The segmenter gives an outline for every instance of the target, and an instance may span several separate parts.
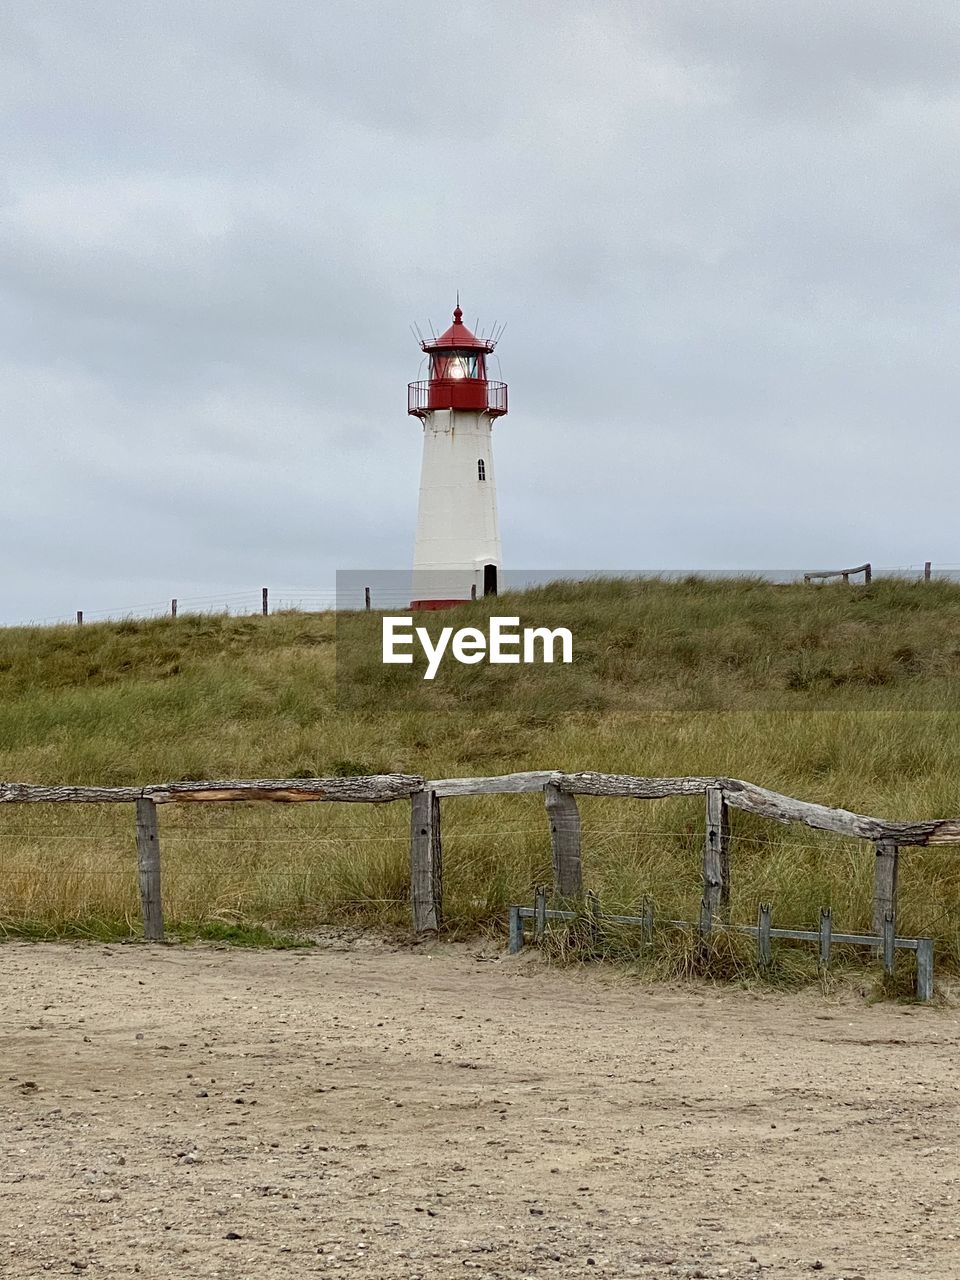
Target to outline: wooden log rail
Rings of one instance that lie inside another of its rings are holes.
[[[53,786],[0,782],[0,805],[31,803],[127,803],[135,805],[138,870],[145,937],[163,939],[160,848],[157,807],[166,804],[258,802],[285,803],[330,802],[382,804],[407,799],[411,804],[410,870],[412,922],[416,934],[438,933],[443,922],[441,800],[488,795],[542,794],[551,844],[556,898],[583,898],[580,816],[576,796],[655,800],[701,795],[705,797],[702,918],[708,931],[712,920],[725,918],[730,898],[730,811],[735,809],[784,824],[800,823],[814,829],[872,842],[876,851],[873,911],[875,932],[896,913],[898,855],[902,846],[936,846],[960,844],[960,817],[907,822],[891,821],[796,799],[742,780],[726,777],[645,777],[585,772],[538,771],[486,777],[427,780],[418,775],[393,774],[352,777],[179,782],[138,787]]]
[[[809,583],[814,580],[819,580],[840,577],[844,583],[849,583],[850,576],[863,573],[864,577],[864,584],[870,584],[872,580],[872,564],[868,562],[862,565],[844,569],[824,571],[813,571],[804,573],[804,582]]]
[[[382,803],[408,797],[424,789],[424,778],[411,775],[389,774],[363,777],[351,777],[180,782],[139,787],[40,786],[14,783],[0,783],[0,803],[129,803],[146,797],[157,804],[169,803],[266,801],[287,803],[331,801],[367,803]]]

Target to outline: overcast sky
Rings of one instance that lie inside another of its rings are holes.
[[[271,587],[331,591],[335,568],[409,565],[416,512],[421,426],[406,414],[406,383],[419,375],[411,321],[445,327],[459,287],[467,321],[507,323],[498,351],[512,410],[494,429],[505,565],[530,568],[817,567],[859,562],[960,564],[957,271],[960,230],[960,11],[955,0],[524,0],[363,2],[359,0],[7,0],[0,11],[0,424],[3,434],[0,621],[16,621]]]

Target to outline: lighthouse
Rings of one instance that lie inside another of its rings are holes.
[[[496,594],[502,565],[492,446],[493,421],[507,413],[507,384],[487,378],[487,359],[495,348],[497,337],[478,337],[463,323],[459,300],[450,326],[441,336],[420,343],[429,361],[428,378],[408,385],[408,412],[423,421],[423,447],[411,608],[436,609],[456,605],[477,596]]]

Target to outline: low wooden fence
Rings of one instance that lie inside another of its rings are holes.
[[[869,948],[882,957],[885,974],[893,975],[896,951],[911,951],[916,957],[916,993],[919,1000],[928,1002],[934,995],[934,940],[930,937],[897,937],[893,912],[886,912],[882,934],[871,934],[834,932],[830,907],[821,907],[818,930],[772,927],[772,908],[770,903],[759,903],[757,925],[727,924],[733,932],[756,939],[759,966],[768,969],[772,963],[772,940],[777,939],[816,943],[818,947],[818,965],[822,973],[830,968],[832,951],[834,944]],[[537,886],[532,907],[514,904],[509,907],[508,928],[508,949],[511,954],[518,954],[524,946],[524,925],[529,922],[533,927],[533,941],[542,944],[549,920],[586,925],[586,938],[591,948],[597,948],[603,931],[609,926],[627,926],[639,929],[642,947],[653,947],[655,939],[655,910],[652,898],[644,896],[641,915],[627,915],[603,911],[596,893],[588,892],[577,910],[548,908],[546,887]],[[670,919],[656,921],[671,929],[694,930],[702,940],[712,932],[712,918],[706,903],[702,900],[698,921]]]
[[[745,781],[724,777],[642,777],[588,772],[568,774],[551,770],[487,777],[428,780],[416,775],[394,774],[355,777],[175,783],[137,787],[51,786],[0,782],[0,804],[33,803],[127,803],[135,806],[139,883],[145,938],[162,940],[161,853],[158,807],[167,804],[259,802],[285,803],[328,802],[376,804],[409,801],[411,808],[410,866],[412,926],[417,934],[438,933],[443,923],[441,803],[467,796],[542,793],[551,844],[555,896],[572,900],[583,895],[580,815],[576,796],[653,800],[701,795],[706,803],[702,869],[704,910],[707,930],[713,917],[724,918],[730,894],[730,810],[737,809],[783,824],[793,823],[873,843],[876,853],[873,901],[873,931],[879,936],[895,917],[899,852],[902,847],[960,844],[960,818],[910,822],[893,822],[792,798]]]
[[[872,582],[873,566],[869,561],[861,565],[843,569],[831,570],[808,571],[803,574],[803,581],[808,584],[812,582],[834,578],[841,578],[843,583],[849,584],[851,576],[863,574],[863,585],[868,585]],[[922,580],[926,582],[932,582],[932,561],[924,562]],[[901,571],[894,570],[887,570],[886,575],[900,576]]]
[[[809,583],[814,580],[821,580],[840,577],[844,583],[849,583],[850,576],[862,573],[864,577],[864,584],[870,584],[872,580],[872,566],[869,562],[865,564],[845,569],[805,572],[803,578],[805,583]],[[929,581],[929,570],[925,574],[925,578]]]

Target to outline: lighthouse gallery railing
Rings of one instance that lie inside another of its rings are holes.
[[[408,384],[408,413],[421,417],[431,410],[448,408],[486,412],[494,416],[507,414],[507,383],[482,379],[432,379],[419,381]]]

